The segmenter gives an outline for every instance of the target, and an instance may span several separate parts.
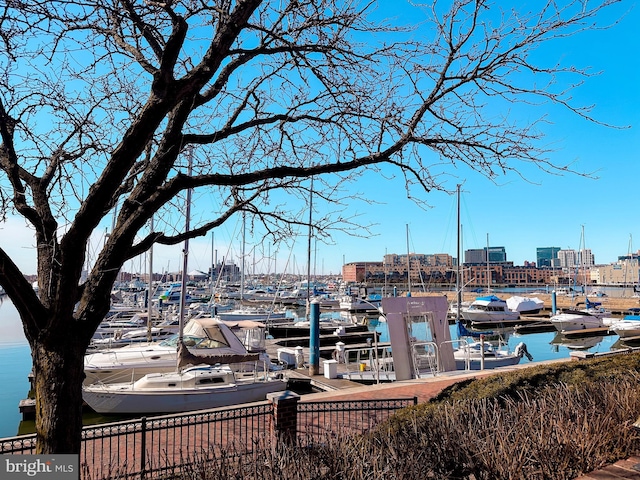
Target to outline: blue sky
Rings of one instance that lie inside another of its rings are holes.
[[[556,55],[565,62],[599,71],[600,75],[588,79],[573,95],[578,104],[595,104],[593,114],[599,121],[621,128],[612,128],[591,123],[558,107],[549,107],[546,144],[554,148],[548,159],[557,164],[571,162],[576,170],[593,173],[596,179],[573,175],[555,176],[529,166],[522,167],[522,176],[510,174],[492,182],[475,172],[456,171],[464,181],[461,206],[464,249],[486,247],[488,234],[490,246],[505,246],[508,260],[520,265],[525,261],[535,261],[536,247],[552,246],[579,249],[584,226],[584,244],[594,252],[596,263],[609,263],[631,250],[640,250],[640,228],[634,213],[638,204],[637,183],[640,176],[640,78],[639,51],[640,7],[632,2],[623,2],[602,19],[604,23],[629,10],[620,23],[607,30],[588,32],[549,46],[541,55]],[[433,191],[427,198],[431,208],[424,210],[405,198],[404,184],[400,179],[393,181],[365,172],[356,188],[376,200],[376,205],[354,204],[352,213],[362,213],[363,222],[376,224],[372,229],[372,235],[365,239],[342,234],[334,235],[335,245],[318,244],[315,249],[314,272],[339,274],[343,261],[381,261],[384,253],[448,253],[455,256],[456,248],[455,228],[456,216],[455,196]],[[10,218],[8,222],[0,225],[0,246],[9,252],[25,273],[36,273],[32,236],[20,219]],[[254,270],[260,272],[274,271],[273,263],[263,259],[267,254],[277,258],[278,271],[306,272],[306,232],[301,232],[294,247],[286,246],[253,253],[250,238],[246,247],[249,262],[254,258],[260,261]],[[241,252],[239,219],[232,219],[214,233],[213,242],[219,260],[224,256],[238,259]],[[191,241],[189,269],[207,270],[212,257],[212,239],[208,238]],[[179,270],[181,246],[154,249],[156,270]],[[146,271],[146,267],[139,261],[128,265],[125,269]],[[396,13],[397,2],[383,2],[383,9],[392,4]]]

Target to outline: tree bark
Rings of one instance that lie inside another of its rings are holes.
[[[61,453],[79,453],[81,446],[82,416],[83,403],[82,394],[82,385],[84,378],[84,355],[86,346],[79,343],[70,332],[59,332],[54,340],[48,338],[45,344],[39,342],[32,346],[33,367],[36,401],[36,423],[37,439],[36,454]]]

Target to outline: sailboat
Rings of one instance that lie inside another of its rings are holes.
[[[236,372],[230,367],[230,363],[251,361],[253,358],[219,355],[202,355],[194,354],[188,350],[184,335],[184,318],[185,300],[183,294],[180,301],[180,331],[177,340],[178,349],[176,370],[166,373],[149,373],[132,382],[104,384],[96,383],[83,387],[83,400],[94,410],[99,413],[171,413],[212,408],[262,400],[270,393],[286,390],[286,378],[279,372],[273,372],[265,367],[261,370],[256,368],[249,372]],[[185,286],[188,261],[188,239],[186,239],[183,254],[182,292],[185,292]],[[191,189],[187,190],[185,233],[189,231]],[[211,332],[207,332],[213,344],[221,341]],[[191,158],[189,164],[189,174],[191,174]],[[255,361],[259,361],[259,356],[255,354]]]
[[[586,289],[586,262],[584,258],[586,254],[586,250],[584,240],[584,226],[582,226],[581,245],[581,256],[582,256],[584,284],[583,288],[585,295],[585,307],[581,309],[574,308],[560,312],[550,318],[550,322],[561,333],[570,331],[592,329],[604,328],[605,324],[605,317],[610,317],[610,312],[601,307],[600,303],[589,301]]]
[[[507,345],[501,343],[496,346],[487,341],[483,341],[483,336],[493,332],[476,332],[468,330],[462,322],[461,316],[473,323],[485,317],[491,320],[486,323],[495,323],[495,316],[491,316],[491,304],[501,300],[496,297],[490,296],[485,308],[478,306],[478,299],[469,306],[462,306],[462,288],[463,284],[460,280],[461,267],[460,196],[460,185],[457,185],[457,217],[458,221],[457,244],[457,266],[456,283],[457,307],[455,311],[459,345],[453,352],[457,370],[477,370],[516,365],[525,355],[530,362],[534,358],[529,354],[525,342],[520,342],[512,352]],[[467,318],[469,310],[473,310],[478,309],[480,315]],[[498,323],[503,323],[506,314],[499,313],[502,319]],[[487,260],[489,257],[489,249],[487,245]],[[516,312],[516,319],[520,314]]]
[[[180,344],[180,335],[177,333],[169,338],[161,341],[128,345],[117,348],[112,348],[86,354],[84,359],[85,385],[129,382],[137,380],[146,374],[155,373],[169,373],[175,371],[178,360],[178,348]],[[264,325],[249,321],[233,322],[224,322],[214,317],[192,318],[183,328],[182,341],[192,350],[200,355],[215,356],[228,359],[235,370],[254,370],[256,363],[260,367],[270,362],[268,356],[256,351],[249,342],[242,342],[239,338],[255,338],[264,334]]]

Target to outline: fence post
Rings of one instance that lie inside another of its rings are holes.
[[[141,463],[141,479],[144,479],[146,476],[146,429],[147,431],[146,424],[146,417],[141,417],[141,451],[139,456]]]
[[[294,444],[297,437],[297,405],[300,398],[298,394],[287,390],[287,391],[271,393],[267,395],[267,399],[273,406],[273,411],[272,432],[278,441],[290,444]]]

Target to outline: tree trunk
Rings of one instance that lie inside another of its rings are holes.
[[[80,453],[82,424],[82,385],[84,378],[84,355],[86,347],[76,343],[83,343],[75,339],[75,346],[73,332],[66,332],[66,335],[53,335],[54,339],[49,339],[45,344],[39,343],[32,347],[33,367],[35,383],[36,412],[37,454],[66,453]]]

